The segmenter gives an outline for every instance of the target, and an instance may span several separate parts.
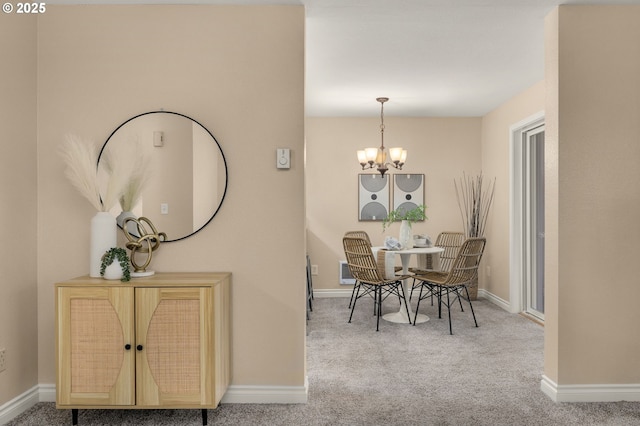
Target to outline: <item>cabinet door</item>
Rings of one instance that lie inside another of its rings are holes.
[[[211,406],[213,389],[213,331],[212,316],[213,296],[211,288],[137,288],[135,296],[136,300],[136,317],[137,355],[136,360],[137,406]]]
[[[120,287],[59,287],[57,297],[56,351],[57,355],[57,404],[62,405],[133,405],[135,401],[134,385],[135,352],[133,348],[133,294],[133,289]]]

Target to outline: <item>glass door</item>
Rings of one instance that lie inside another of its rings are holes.
[[[545,231],[544,208],[544,124],[523,133],[524,175],[524,194],[523,198],[524,228],[523,250],[524,256],[524,304],[525,312],[544,322],[544,243]]]

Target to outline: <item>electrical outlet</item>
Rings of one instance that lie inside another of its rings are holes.
[[[6,355],[4,347],[3,349],[0,349],[0,372],[5,370],[6,368]]]
[[[311,274],[315,276],[319,275],[318,274],[318,265],[311,265]]]

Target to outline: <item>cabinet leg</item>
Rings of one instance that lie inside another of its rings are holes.
[[[208,425],[208,414],[207,409],[202,409],[202,425]]]
[[[78,423],[78,409],[73,409],[71,410],[72,414],[72,425],[77,425]]]

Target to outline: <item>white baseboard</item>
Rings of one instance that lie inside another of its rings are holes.
[[[38,386],[40,390],[39,393],[39,402],[56,402],[56,389],[55,384],[42,384]]]
[[[1,406],[0,407],[0,425],[3,425],[7,423],[11,420],[41,401],[40,397],[41,397],[42,388],[48,385],[37,385],[14,398]],[[54,401],[55,399],[55,389],[54,391]]]
[[[510,313],[510,303],[499,297],[489,292],[484,289],[478,289],[478,298],[483,298],[500,307]]]
[[[305,382],[303,386],[249,386],[231,385],[223,397],[221,403],[242,403],[271,404],[302,404],[307,403],[308,397],[308,381],[305,377]]]
[[[249,403],[266,404],[281,403],[285,404],[298,403],[307,403],[308,397],[308,382],[306,378],[304,386],[237,386],[231,385],[228,389],[221,402],[224,403]],[[39,402],[55,402],[56,398],[55,384],[43,384],[37,385],[15,398],[0,406],[0,425],[4,425]]]
[[[342,288],[338,289],[314,289],[313,293],[314,297],[321,298],[350,298],[353,290],[352,288]],[[478,289],[478,298],[483,298],[509,312],[510,312],[510,306],[509,302],[483,289]]]
[[[559,385],[543,374],[541,382],[541,390],[555,402],[607,402],[630,401],[636,402],[640,401],[640,384],[610,384],[588,385]]]
[[[343,297],[350,298],[354,289],[350,286],[349,288],[331,289],[314,289],[313,292],[314,298],[334,298]]]

